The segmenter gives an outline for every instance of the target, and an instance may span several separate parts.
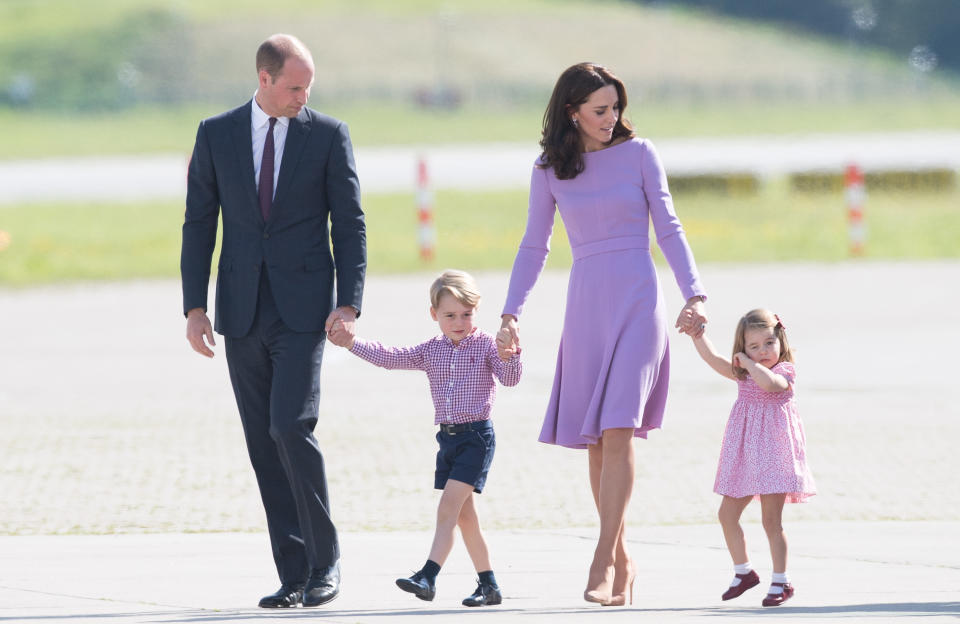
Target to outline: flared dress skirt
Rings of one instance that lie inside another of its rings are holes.
[[[656,271],[649,250],[645,248],[616,249],[616,239],[610,239],[613,244],[595,243],[587,250],[574,250],[574,261],[570,273],[564,321],[553,387],[539,441],[574,448],[584,448],[599,441],[604,430],[615,428],[632,428],[636,437],[646,437],[648,431],[661,426],[666,402],[669,377],[668,330],[664,303]]]

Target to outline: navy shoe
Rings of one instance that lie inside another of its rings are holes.
[[[401,578],[396,580],[396,585],[404,591],[415,594],[417,598],[426,601],[433,601],[436,591],[435,584],[430,582],[422,572],[418,571],[409,578]]]
[[[477,607],[489,605],[499,605],[502,601],[502,595],[500,589],[497,585],[493,585],[479,581],[478,586],[474,593],[462,601],[463,605],[469,607]]]
[[[312,571],[303,591],[302,606],[307,607],[314,607],[323,605],[332,601],[340,594],[340,567],[338,562],[326,568],[316,569]]]

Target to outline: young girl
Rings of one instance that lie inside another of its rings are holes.
[[[368,362],[387,369],[417,369],[427,372],[435,410],[435,422],[439,427],[436,438],[440,448],[437,454],[434,487],[443,491],[437,510],[437,523],[432,547],[426,564],[411,577],[396,579],[397,586],[422,600],[433,601],[436,591],[436,579],[454,543],[455,530],[458,526],[479,578],[476,591],[461,602],[470,607],[501,604],[502,593],[493,573],[487,545],[481,530],[474,495],[482,492],[495,451],[495,436],[490,415],[496,392],[495,379],[507,386],[515,386],[523,373],[518,348],[511,345],[509,333],[503,329],[496,338],[474,327],[474,312],[480,301],[480,294],[472,277],[465,272],[448,270],[435,280],[430,289],[430,316],[438,323],[441,334],[415,346],[403,348],[387,347],[377,342],[363,340],[340,321],[336,322],[329,333],[330,340]]]
[[[815,493],[814,481],[806,462],[805,436],[794,399],[795,373],[792,354],[783,325],[778,316],[767,310],[755,308],[741,318],[735,332],[732,362],[719,355],[705,334],[693,338],[698,354],[718,373],[737,382],[739,391],[727,423],[714,488],[723,498],[718,515],[735,569],[735,577],[721,599],[728,600],[737,597],[761,582],[748,560],[743,532],[739,522],[742,512],[752,499],[760,498],[763,526],[769,540],[774,570],[771,586],[762,602],[762,606],[777,606],[794,596],[794,588],[786,575],[787,543],[781,522],[784,502],[802,502]]]

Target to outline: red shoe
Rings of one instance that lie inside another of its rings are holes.
[[[790,599],[794,594],[794,587],[788,583],[771,583],[772,586],[781,586],[784,592],[776,594],[769,594],[763,599],[762,604],[763,607],[777,606]]]
[[[740,579],[740,583],[736,586],[730,587],[722,596],[722,600],[726,601],[740,596],[749,589],[754,587],[760,583],[760,579],[756,571],[752,570],[745,574],[735,574],[736,578]]]

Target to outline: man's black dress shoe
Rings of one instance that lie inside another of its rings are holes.
[[[419,571],[408,578],[401,578],[396,580],[396,585],[403,590],[407,592],[412,593],[421,600],[430,601],[434,599],[436,591],[435,584],[432,583]]]
[[[499,605],[502,601],[502,595],[500,589],[497,585],[492,585],[481,581],[473,594],[462,601],[462,605],[470,607],[476,607],[488,605]]]
[[[301,603],[303,594],[303,585],[290,585],[284,584],[273,594],[263,597],[259,602],[259,607],[264,608],[282,608],[295,607]]]
[[[302,603],[303,607],[314,607],[329,603],[337,597],[340,591],[340,567],[338,562],[326,568],[312,570],[303,592]]]

